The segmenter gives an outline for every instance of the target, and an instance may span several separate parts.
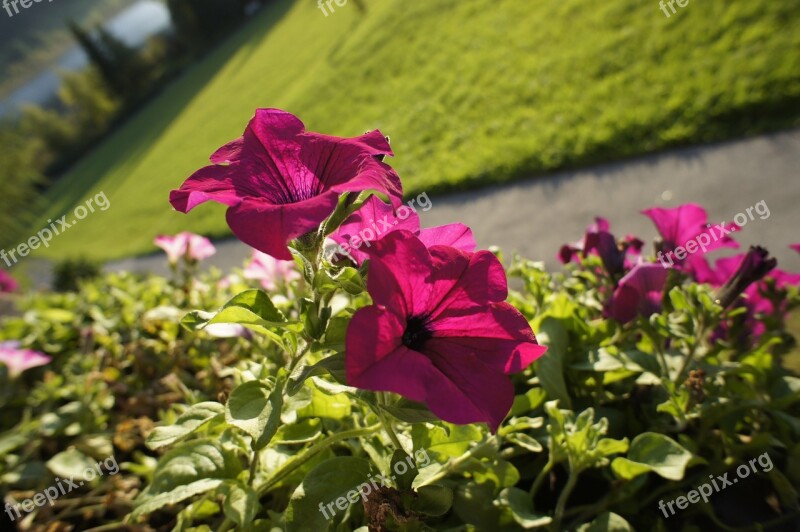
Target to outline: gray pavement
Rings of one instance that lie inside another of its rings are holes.
[[[560,172],[549,176],[457,194],[431,197],[433,208],[421,215],[424,227],[459,222],[472,227],[480,248],[499,245],[508,257],[515,251],[531,259],[545,261],[550,267],[557,267],[556,253],[562,244],[580,239],[587,225],[598,215],[609,218],[613,232],[619,237],[632,233],[648,241],[656,235],[652,223],[638,211],[653,206],[673,206],[688,202],[700,203],[708,210],[711,223],[727,221],[763,200],[770,210],[768,219],[749,221],[737,238],[743,245],[762,244],[777,257],[781,268],[800,273],[800,254],[787,249],[789,244],[800,242],[800,129],[756,138],[705,146],[687,148],[577,171]],[[216,243],[219,251],[208,263],[224,269],[241,265],[250,250],[235,239]],[[109,263],[108,270],[129,270],[162,273],[167,271],[163,254]]]

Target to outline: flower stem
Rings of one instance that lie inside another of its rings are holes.
[[[255,480],[258,468],[259,460],[259,450],[254,450],[253,456],[250,463],[248,485],[253,488],[255,484]]]
[[[377,424],[369,427],[351,430],[334,435],[326,439],[311,446],[302,453],[297,455],[288,461],[275,472],[272,477],[257,490],[259,498],[265,494],[273,487],[315,456],[326,449],[337,443],[348,439],[355,438],[372,434],[380,429],[381,425]]]
[[[425,483],[421,485],[430,485],[443,479],[450,473],[477,454],[482,452],[488,446],[497,441],[497,435],[492,436],[482,443],[476,445],[458,458],[450,460],[442,470],[430,477],[426,479]]]
[[[393,428],[392,421],[385,416],[378,406],[375,411],[384,429],[388,435],[393,444],[397,449],[406,452],[396,433]]]
[[[548,461],[537,476],[529,492],[531,500],[535,497],[543,482],[546,477],[550,472],[554,466],[554,462]]]
[[[697,354],[698,347],[703,340],[703,336],[705,335],[705,322],[701,318],[696,330],[696,340],[689,353],[685,358],[681,367],[677,374],[674,382],[676,386],[679,386],[685,372]]]
[[[551,526],[551,531],[556,532],[560,532],[561,528],[561,523],[563,519],[566,506],[570,495],[577,483],[578,473],[571,469],[567,482],[560,495],[557,504],[553,520]]]

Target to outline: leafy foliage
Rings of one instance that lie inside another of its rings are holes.
[[[114,455],[122,469],[68,495],[54,507],[37,508],[27,522],[80,526],[139,524],[162,530],[223,529],[353,530],[367,523],[393,530],[501,529],[647,530],[680,527],[714,528],[796,518],[798,474],[800,380],[780,368],[779,360],[792,341],[774,325],[754,346],[729,345],[706,334],[725,317],[702,284],[673,285],[663,313],[624,326],[603,317],[598,298],[604,281],[594,273],[598,258],[591,257],[559,274],[548,274],[537,264],[517,258],[508,271],[521,280],[521,291],[512,293],[511,302],[526,314],[551,352],[515,379],[517,394],[511,413],[495,435],[481,425],[458,426],[438,421],[421,404],[347,387],[342,376],[342,321],[368,298],[363,292],[323,283],[327,300],[335,310],[325,322],[303,320],[314,286],[302,280],[287,288],[295,297],[248,288],[237,271],[223,280],[218,272],[188,280],[112,275],[84,282],[77,293],[31,295],[19,302],[24,315],[2,321],[0,339],[17,338],[55,358],[50,367],[32,370],[3,385],[0,448],[2,490],[18,501],[95,461]],[[666,519],[656,506],[767,452],[776,466],[740,482],[744,492],[731,488]],[[385,486],[365,497],[347,495],[376,477],[386,480]],[[244,325],[234,338],[215,338],[221,322]],[[747,521],[730,517],[741,507],[748,508]],[[794,288],[788,301],[799,303]]]

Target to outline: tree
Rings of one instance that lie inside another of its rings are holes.
[[[149,75],[147,66],[141,59],[137,50],[127,45],[99,25],[92,34],[71,20],[69,27],[78,42],[89,58],[91,64],[100,74],[110,90],[127,103],[134,103],[142,97],[149,84]]]
[[[23,232],[28,229],[28,225],[32,220],[32,214],[38,211],[37,207],[40,200],[36,187],[45,181],[38,167],[33,143],[17,130],[8,125],[0,124],[0,248],[4,249],[18,244],[25,236]]]

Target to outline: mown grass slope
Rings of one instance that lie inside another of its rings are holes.
[[[578,0],[485,0],[367,1],[368,11],[362,15],[352,2],[326,18],[311,1],[278,0],[214,53],[197,65],[64,177],[50,192],[51,208],[43,220],[61,215],[88,196],[104,191],[113,203],[109,211],[92,215],[55,240],[42,254],[52,257],[82,254],[104,259],[151,251],[154,235],[187,229],[216,236],[228,234],[221,207],[204,206],[187,216],[171,211],[167,193],[202,164],[216,147],[240,134],[256,107],[280,107],[300,115],[310,129],[338,135],[356,135],[377,127],[391,137],[397,156],[393,161],[409,191],[441,191],[499,182],[558,169],[627,157],[676,145],[710,141],[800,124],[800,6],[793,2],[766,0],[693,2],[667,20],[655,1],[613,0],[591,4]]]

